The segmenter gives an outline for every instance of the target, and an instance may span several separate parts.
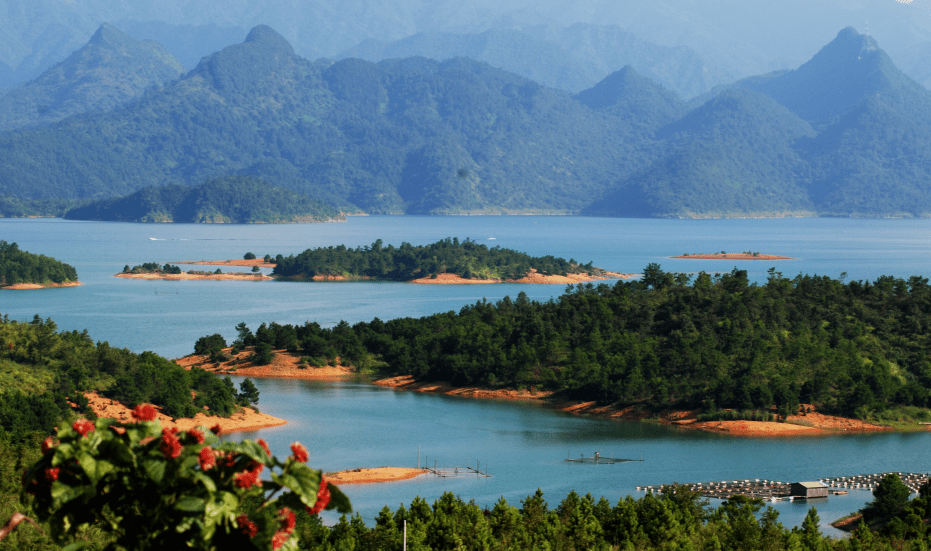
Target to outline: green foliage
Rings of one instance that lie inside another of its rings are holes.
[[[156,262],[148,262],[141,265],[134,266],[130,269],[127,264],[124,268],[122,273],[141,274],[149,273],[156,274],[178,274],[183,273],[179,266],[167,264],[160,265]]]
[[[894,472],[885,475],[873,491],[874,499],[866,505],[862,511],[864,519],[869,523],[880,522],[886,522],[899,515],[908,504],[911,491]]]
[[[211,180],[197,187],[173,185],[145,188],[126,197],[94,201],[68,211],[65,215],[65,219],[148,222],[225,223],[270,223],[324,221],[340,218],[341,214],[331,207],[290,190],[268,184],[264,181],[248,176],[230,176]]]
[[[8,243],[0,239],[0,287],[21,283],[34,283],[41,284],[74,282],[78,280],[77,272],[73,267],[50,257],[28,253],[19,249],[17,243]]]
[[[297,540],[291,536],[295,526],[295,511],[308,510],[315,514],[324,508],[350,512],[349,500],[334,486],[324,483],[321,473],[306,466],[306,451],[283,460],[271,456],[263,440],[219,443],[216,436],[202,427],[181,433],[161,428],[158,421],[117,422],[112,419],[100,419],[94,424],[81,419],[72,424],[62,423],[57,433],[57,443],[49,438],[43,446],[45,453],[22,477],[26,491],[34,496],[30,504],[38,519],[50,527],[52,539],[61,544],[70,543],[83,527],[94,526],[107,533],[118,547],[126,549],[297,549]],[[135,411],[137,419],[151,418],[144,409]],[[260,480],[259,475],[268,467],[272,480]]]
[[[818,404],[819,411],[851,416],[866,411],[878,421],[889,411],[898,418],[905,413],[923,419],[931,403],[931,348],[923,345],[931,340],[931,288],[927,279],[915,276],[906,280],[883,276],[872,282],[834,280],[826,277],[801,275],[789,280],[773,270],[766,284],[750,283],[743,269],[713,276],[665,273],[657,264],[644,269],[644,280],[570,286],[562,297],[542,303],[530,301],[523,293],[492,303],[483,300],[459,310],[413,319],[378,320],[324,329],[312,322],[299,326],[262,325],[255,337],[264,342],[295,342],[303,355],[313,358],[340,358],[341,364],[358,366],[368,358],[378,361],[386,375],[411,375],[422,380],[449,381],[456,385],[487,384],[556,390],[568,397],[659,410],[670,408],[703,410],[710,417],[772,419],[774,405],[780,418],[797,412],[799,403]],[[248,328],[242,324],[237,330],[248,336]]]
[[[220,351],[228,346],[222,335],[218,334],[213,334],[213,335],[202,337],[195,342],[194,349],[194,355],[209,355]]]
[[[380,239],[369,246],[353,249],[343,246],[309,249],[296,256],[281,257],[277,261],[272,274],[286,277],[311,278],[317,275],[357,277],[403,281],[444,273],[455,274],[465,278],[518,279],[527,275],[534,269],[545,275],[565,275],[569,273],[603,273],[603,270],[594,267],[590,264],[584,265],[551,256],[535,257],[509,249],[497,247],[490,248],[469,239],[448,238],[429,245],[419,246],[403,243],[397,248],[389,244],[386,248]]]
[[[247,252],[244,256],[244,260],[252,260],[256,259],[256,258],[255,254],[251,252]]]

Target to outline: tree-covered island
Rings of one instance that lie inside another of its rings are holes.
[[[47,256],[34,254],[19,249],[18,244],[0,240],[0,288],[27,289],[54,286],[62,286],[79,285],[77,272],[74,267]]]
[[[573,275],[593,279],[605,279],[613,275],[600,268],[552,256],[534,257],[511,249],[487,246],[469,239],[447,238],[431,244],[415,246],[405,242],[398,247],[387,245],[380,239],[369,246],[350,248],[343,245],[308,249],[297,255],[274,257],[273,276],[295,280],[332,279],[365,279],[403,281],[438,278],[444,274],[453,275],[465,280],[519,281],[534,274],[545,276],[564,276]]]
[[[918,421],[931,421],[931,347],[931,289],[926,278],[916,276],[906,279],[883,276],[874,281],[842,281],[821,276],[784,277],[773,269],[764,285],[750,282],[744,269],[720,275],[669,273],[651,263],[638,281],[570,286],[560,298],[544,302],[530,301],[524,294],[494,302],[480,301],[459,310],[423,317],[340,324],[328,329],[311,322],[300,326],[264,324],[253,334],[241,323],[239,345],[291,350],[312,359],[339,359],[342,364],[380,370],[384,376],[408,375],[419,381],[446,381],[456,386],[479,385],[555,392],[559,398],[623,408],[633,407],[649,415],[685,409],[700,414],[699,419],[783,420],[797,414],[803,424],[810,404],[820,412],[914,430]]]

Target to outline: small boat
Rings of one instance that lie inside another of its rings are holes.
[[[494,237],[489,237],[488,240],[496,240],[496,238]]]

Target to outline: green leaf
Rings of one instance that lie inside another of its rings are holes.
[[[99,456],[107,458],[112,463],[124,465],[131,465],[135,462],[135,457],[127,445],[120,441],[115,439],[107,439],[102,442],[98,448]]]
[[[217,491],[216,483],[209,476],[202,472],[194,472],[193,478],[197,481],[204,485],[207,490],[212,493]]]
[[[278,483],[294,492],[301,497],[301,501],[307,506],[313,506],[320,485],[321,475],[320,471],[315,470],[301,463],[294,463],[289,471],[280,475],[272,474],[272,480]]]
[[[347,514],[352,512],[352,508],[349,499],[339,488],[334,485],[330,484],[329,489],[331,497],[330,501],[326,508],[326,510],[336,509],[340,514]]]
[[[90,546],[90,542],[74,542],[62,548],[62,551],[77,551],[86,548]]]
[[[148,459],[143,464],[146,473],[152,481],[158,484],[162,483],[165,474],[166,466],[164,461],[160,459]]]
[[[84,472],[88,477],[94,486],[99,480],[97,472],[97,460],[89,453],[82,450],[75,454],[75,458],[79,461],[79,465]]]
[[[177,501],[174,506],[174,509],[189,513],[198,513],[205,510],[205,503],[203,499],[191,496],[186,496]]]

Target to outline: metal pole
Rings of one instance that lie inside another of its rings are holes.
[[[420,469],[420,447],[418,444],[418,455],[417,468]]]
[[[407,543],[407,527],[406,525],[407,523],[405,518],[403,521],[403,550],[406,551],[407,547],[406,545]]]

